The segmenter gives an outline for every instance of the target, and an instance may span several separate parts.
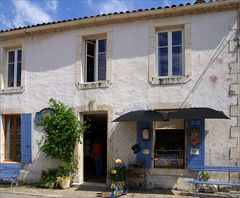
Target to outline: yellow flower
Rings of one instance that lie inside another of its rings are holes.
[[[111,172],[111,174],[116,174],[118,172],[114,169],[112,169]]]
[[[116,159],[115,162],[115,164],[119,164],[119,166],[122,162],[122,160],[120,159]]]

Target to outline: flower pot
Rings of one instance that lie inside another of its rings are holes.
[[[66,189],[70,188],[71,178],[69,177],[65,177],[67,178],[61,178],[59,181],[59,185],[61,189]]]

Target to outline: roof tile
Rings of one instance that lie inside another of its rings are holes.
[[[105,16],[115,15],[127,13],[133,13],[147,11],[159,9],[166,9],[180,7],[185,6],[189,6],[193,4],[189,3],[186,3],[185,5],[183,4],[179,4],[178,6],[174,4],[170,6],[160,7],[156,8],[152,7],[154,8],[141,9],[129,11],[123,12],[117,12],[105,14],[93,16],[86,16],[78,18],[68,19],[63,20],[59,21],[55,21],[46,23],[37,24],[20,27],[4,30],[0,30],[1,34],[3,32],[7,32],[17,30],[28,28],[40,26],[55,24],[60,23],[68,22],[73,21],[86,19],[91,18]],[[207,3],[207,1],[203,0],[196,0],[194,4],[205,3]]]

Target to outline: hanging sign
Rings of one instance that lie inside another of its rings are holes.
[[[190,144],[192,144],[194,146],[198,145],[200,143],[201,137],[200,133],[198,132],[196,128],[192,128],[190,132],[188,140]]]
[[[54,115],[55,114],[55,110],[52,108],[45,108],[41,110],[42,111],[36,112],[36,113],[34,121],[36,125],[42,125],[42,118],[45,114],[50,113],[48,114]]]

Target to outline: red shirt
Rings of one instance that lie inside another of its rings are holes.
[[[92,146],[92,151],[91,156],[94,158],[100,157],[102,152],[101,146],[102,145],[98,143],[94,143]]]

